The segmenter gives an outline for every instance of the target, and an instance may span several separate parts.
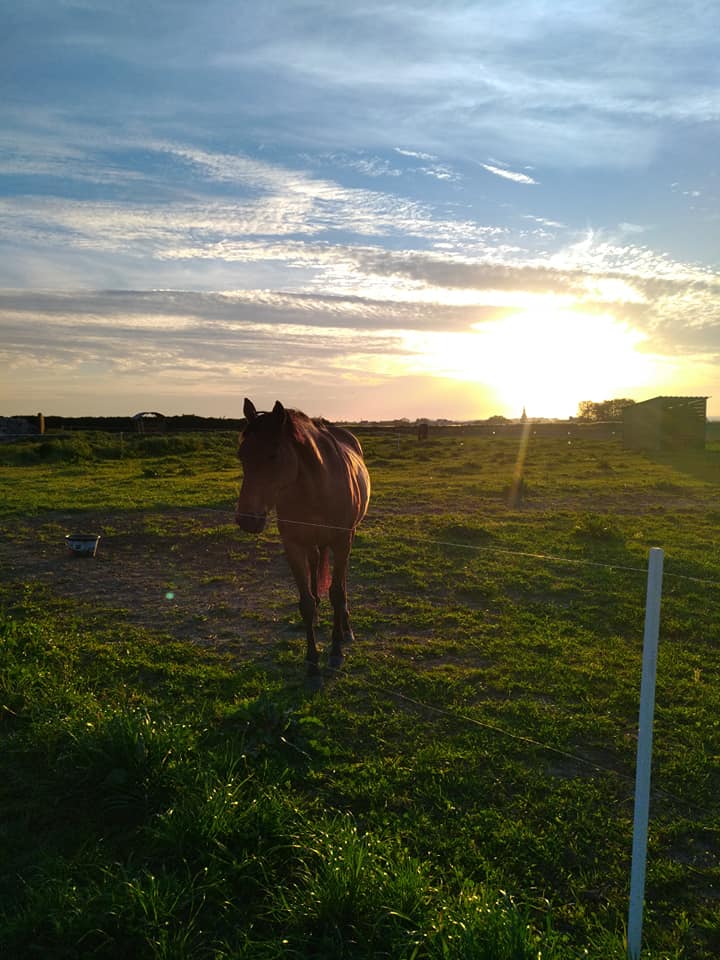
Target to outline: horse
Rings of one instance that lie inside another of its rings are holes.
[[[247,397],[242,410],[247,422],[240,438],[238,456],[243,468],[243,479],[236,510],[236,523],[246,532],[258,534],[265,528],[269,509],[275,508],[283,547],[299,593],[299,607],[306,634],[307,681],[318,688],[322,684],[315,630],[320,597],[328,592],[333,610],[333,625],[329,664],[332,669],[339,669],[344,661],[342,645],[354,641],[347,601],[347,568],[356,528],[367,512],[371,486],[360,443],[352,433],[323,419],[311,419],[300,411],[286,408],[277,400],[271,412],[259,412]],[[334,561],[330,573],[329,553]]]

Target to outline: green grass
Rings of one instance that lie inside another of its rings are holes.
[[[655,460],[623,450],[619,444],[530,440],[523,501],[510,507],[506,496],[518,453],[511,441],[448,432],[423,443],[397,436],[363,436],[374,485],[372,510],[356,539],[349,580],[357,641],[342,672],[313,697],[304,690],[300,634],[294,633],[294,596],[267,575],[274,545],[273,531],[253,549],[257,570],[245,569],[248,590],[267,599],[268,615],[254,614],[258,638],[277,628],[272,656],[252,657],[253,637],[241,649],[199,647],[64,599],[31,577],[17,583],[9,563],[0,588],[0,853],[0,952],[7,957],[289,958],[516,959],[623,958],[631,843],[633,784],[647,551],[657,544],[666,552],[658,676],[644,956],[709,960],[720,953],[720,685],[717,521],[718,451],[711,446],[703,458]],[[159,548],[193,542],[247,560],[247,551],[228,523],[238,476],[232,437],[202,443],[195,436],[113,458],[111,437],[79,438],[49,462],[20,445],[2,450],[0,514],[5,545],[23,542],[28,521],[47,543],[57,541],[65,515],[109,516],[118,530],[132,517]],[[204,588],[223,581],[205,573]]]
[[[36,517],[51,511],[67,513],[92,510],[116,511],[226,503],[238,481],[235,435],[222,433],[203,436],[132,437],[122,443],[112,435],[94,434],[18,444],[0,445],[0,481],[3,493],[2,517]]]

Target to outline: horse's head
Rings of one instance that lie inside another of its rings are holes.
[[[260,533],[264,529],[269,509],[275,505],[281,491],[296,480],[298,468],[297,456],[291,443],[287,427],[288,413],[278,400],[270,413],[258,413],[250,399],[245,399],[243,409],[247,422],[238,450],[238,455],[243,467],[243,480],[236,511],[236,520],[241,529],[251,533]]]

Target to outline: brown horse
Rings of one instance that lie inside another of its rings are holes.
[[[270,413],[259,413],[249,399],[244,400],[244,412],[247,422],[237,453],[243,467],[243,481],[237,505],[236,521],[243,530],[258,534],[264,529],[269,508],[276,507],[279,530],[287,558],[299,590],[299,605],[307,636],[306,660],[309,680],[316,685],[320,684],[319,655],[315,639],[316,610],[321,595],[328,590],[333,609],[333,627],[329,666],[338,669],[343,663],[342,644],[353,641],[347,603],[347,567],[355,530],[367,511],[370,494],[370,482],[359,441],[351,432],[320,419],[311,419],[299,411],[286,409],[278,400]],[[329,566],[329,551],[333,556],[332,577]]]

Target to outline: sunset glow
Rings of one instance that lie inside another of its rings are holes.
[[[436,334],[408,337],[407,346],[416,356],[408,362],[436,375],[471,382],[478,382],[490,387],[497,401],[497,413],[507,416],[517,416],[524,407],[530,416],[565,417],[576,414],[579,399],[624,395],[630,390],[642,389],[652,382],[655,366],[653,358],[638,349],[644,338],[642,334],[617,321],[611,315],[589,315],[568,311],[543,314],[535,311],[516,314],[500,321],[476,324],[472,333]]]

